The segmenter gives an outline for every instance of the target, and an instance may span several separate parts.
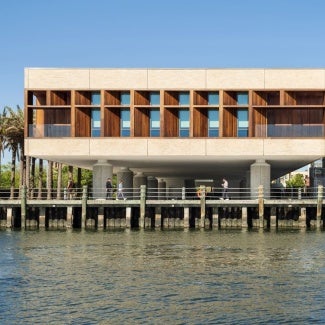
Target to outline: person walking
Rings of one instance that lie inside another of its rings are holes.
[[[123,182],[121,179],[118,185],[118,189],[117,200],[121,199],[126,200],[125,196],[124,198],[123,187]]]
[[[227,200],[229,200],[228,191],[228,182],[224,177],[223,179],[223,183],[221,184],[223,188],[222,195],[222,199]]]
[[[111,178],[107,178],[106,183],[106,199],[111,199],[112,197],[112,192],[113,188]]]

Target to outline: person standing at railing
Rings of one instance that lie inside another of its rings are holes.
[[[221,185],[223,188],[222,194],[222,198],[221,199],[229,200],[228,191],[228,182],[224,177],[223,179],[223,183]]]
[[[111,178],[107,178],[106,185],[106,199],[111,199],[112,197],[112,192],[113,188]]]
[[[67,187],[68,195],[68,199],[72,199],[73,197],[74,183],[71,177],[70,177],[68,181]]]
[[[121,179],[118,185],[118,187],[117,200],[121,199],[126,200],[125,196],[124,198],[123,187],[123,182]]]

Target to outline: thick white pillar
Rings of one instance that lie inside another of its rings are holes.
[[[165,179],[166,185],[166,189],[167,197],[170,199],[181,199],[182,197],[182,189],[185,185],[185,180],[182,178],[167,178]]]
[[[106,198],[106,182],[107,178],[112,178],[113,170],[113,166],[110,164],[105,160],[100,160],[95,164],[93,166],[93,193],[89,193],[90,196],[92,196],[97,199],[99,198],[104,199]]]
[[[147,179],[147,198],[150,199],[157,199],[158,197],[158,181],[155,177],[151,176],[150,175]]]
[[[163,200],[166,199],[166,183],[163,179],[159,179],[158,184],[158,198],[159,200]]]
[[[261,184],[263,187],[264,198],[269,198],[270,196],[270,188],[271,184],[270,175],[270,171],[271,169],[269,164],[267,163],[262,159],[258,159],[257,161],[250,166],[250,185],[251,197],[253,198],[257,198],[258,192],[258,188]]]

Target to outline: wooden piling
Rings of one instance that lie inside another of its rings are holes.
[[[276,209],[275,207],[271,207],[270,220],[270,228],[272,228],[272,229],[277,227],[277,222]]]
[[[127,228],[131,228],[131,211],[132,213],[131,207],[126,207],[126,214],[125,227]]]
[[[241,226],[242,228],[246,228],[248,227],[247,212],[247,207],[242,207],[241,212],[242,217],[241,219],[242,223],[241,221]]]
[[[21,228],[24,229],[26,228],[26,216],[27,210],[26,205],[27,201],[26,194],[26,186],[22,186],[21,191]]]
[[[139,226],[140,228],[144,228],[145,226],[145,218],[146,200],[146,185],[141,185],[140,188],[140,211]]]
[[[40,207],[39,212],[40,210],[39,217],[39,228],[41,229],[45,229],[45,218],[46,220],[45,216],[46,208],[44,207]]]
[[[103,229],[104,227],[104,207],[98,207],[98,216],[97,229]]]
[[[188,207],[184,207],[184,228],[188,229],[190,227],[189,220],[189,209]]]
[[[66,219],[67,217],[66,227],[68,228],[72,228],[73,224],[73,222],[72,217],[73,219],[72,212],[72,208],[73,207],[69,206],[67,208],[67,215]]]
[[[200,213],[201,211],[200,218],[200,228],[204,228],[205,227],[205,223],[206,207],[206,187],[201,185],[199,190],[200,202]]]
[[[263,187],[261,184],[258,188],[258,203],[259,221],[259,226],[260,228],[264,228],[264,194]]]
[[[318,185],[317,200],[317,205],[316,222],[316,228],[319,229],[320,229],[321,219],[322,214],[322,210],[323,192],[323,187],[322,185]]]
[[[155,207],[155,228],[157,229],[161,228],[161,207]]]
[[[6,226],[7,228],[11,228],[13,226],[12,213],[12,208],[10,207],[8,207],[6,213]]]
[[[213,208],[212,219],[212,228],[218,228],[219,226],[219,219],[218,208],[216,207]]]
[[[81,229],[85,229],[86,225],[86,219],[87,203],[87,199],[88,195],[87,190],[87,186],[83,186],[82,199],[82,204],[81,221]]]

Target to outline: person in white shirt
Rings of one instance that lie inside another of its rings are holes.
[[[223,188],[222,197],[222,199],[229,200],[228,191],[228,182],[224,177],[223,179],[223,183],[221,184]]]
[[[126,200],[125,196],[124,198],[123,187],[123,182],[121,179],[118,185],[118,193],[117,197],[118,201],[120,199]]]

